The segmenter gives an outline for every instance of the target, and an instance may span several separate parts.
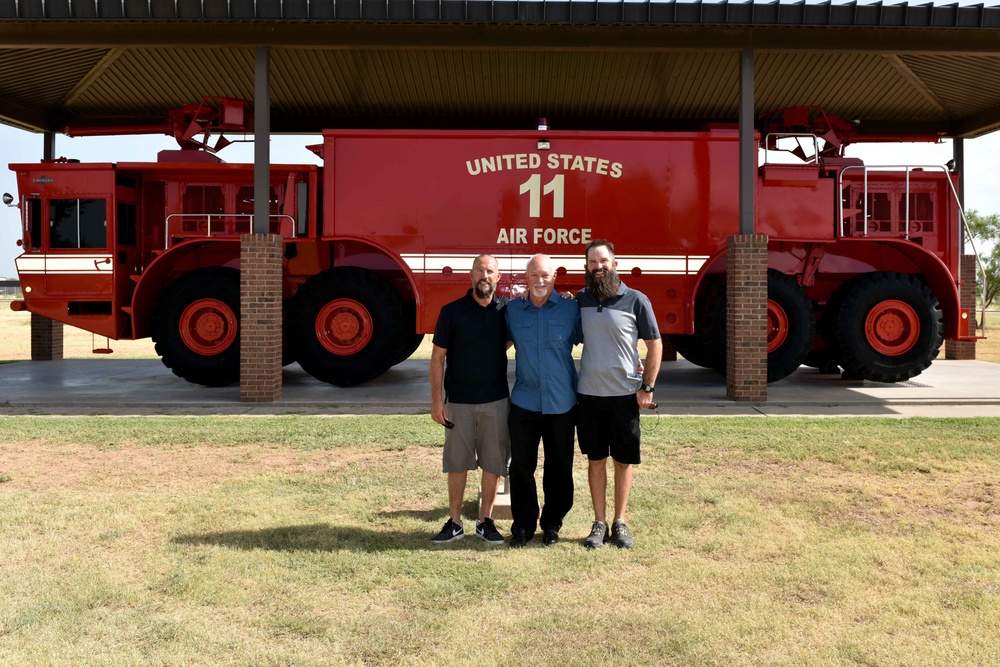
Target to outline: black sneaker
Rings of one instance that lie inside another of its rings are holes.
[[[584,540],[584,546],[590,549],[596,549],[602,547],[604,543],[608,541],[608,528],[606,524],[600,521],[595,521],[592,526],[591,534]]]
[[[462,525],[454,522],[450,517],[439,533],[431,539],[431,543],[440,544],[462,539],[464,536],[464,529]]]
[[[503,544],[505,540],[495,527],[494,521],[490,518],[486,518],[476,523],[476,536],[490,544]]]
[[[626,525],[620,520],[616,520],[611,527],[611,539],[617,547],[629,549],[633,548],[634,542]]]
[[[559,536],[557,531],[553,529],[545,529],[543,532],[543,542],[544,546],[548,546],[556,544],[559,540]]]

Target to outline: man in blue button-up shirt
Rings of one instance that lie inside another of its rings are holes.
[[[545,546],[556,543],[563,519],[573,505],[573,460],[577,374],[572,355],[573,346],[583,341],[579,308],[575,301],[561,298],[554,293],[555,275],[550,257],[535,254],[525,271],[530,298],[512,300],[507,307],[508,338],[516,347],[516,372],[508,421],[511,447],[510,478],[512,522],[510,547],[524,547],[540,524]],[[537,467],[539,441],[543,444],[545,459],[543,478],[544,505],[540,515],[534,474]]]

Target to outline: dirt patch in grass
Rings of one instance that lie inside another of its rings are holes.
[[[386,465],[392,457],[422,464],[440,457],[440,451],[433,448],[415,447],[403,452],[340,447],[334,450],[297,451],[277,446],[242,445],[224,448],[212,447],[163,447],[153,448],[134,446],[110,449],[81,444],[29,443],[4,445],[3,469],[11,478],[9,489],[40,491],[97,487],[120,488],[130,486],[148,488],[204,486],[263,473],[279,473],[283,475],[337,474],[351,466],[370,464]]]
[[[702,469],[700,478],[712,477],[723,490],[722,495],[730,492],[755,498],[764,506],[800,505],[820,514],[818,521],[880,532],[908,530],[914,525],[932,527],[936,525],[960,523],[996,527],[1000,525],[1000,486],[991,480],[994,471],[984,466],[964,465],[958,470],[934,469],[926,471],[894,471],[887,473],[849,470],[842,465],[815,460],[798,463],[743,458],[741,451],[715,457],[710,469]],[[699,474],[696,466],[686,474]]]

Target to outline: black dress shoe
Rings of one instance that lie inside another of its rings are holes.
[[[512,529],[509,545],[510,548],[522,548],[526,546],[528,539],[526,532],[523,528]]]
[[[555,545],[559,540],[559,536],[557,531],[553,529],[545,529],[543,536],[543,544],[546,546]]]

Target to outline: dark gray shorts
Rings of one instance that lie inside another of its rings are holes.
[[[447,403],[448,419],[455,424],[454,428],[445,429],[445,440],[443,456],[443,472],[461,472],[478,468],[500,476],[506,476],[510,453],[508,427],[509,397],[489,403],[472,404]]]

